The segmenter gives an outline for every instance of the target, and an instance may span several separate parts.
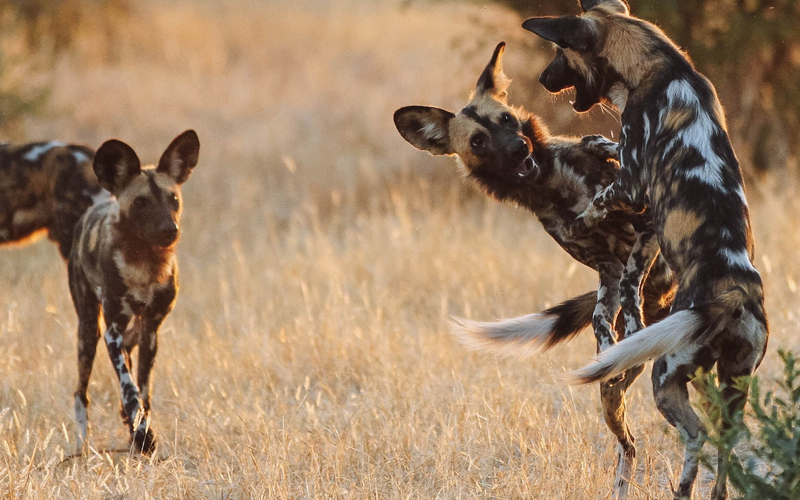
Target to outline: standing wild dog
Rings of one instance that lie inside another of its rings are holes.
[[[88,147],[54,141],[31,143],[22,145],[0,144],[0,244],[24,243],[45,232],[51,240],[57,243],[63,259],[68,258],[73,240],[75,223],[94,202],[108,197],[108,193],[100,187],[91,168],[94,152]]]
[[[600,351],[617,341],[614,325],[622,298],[626,311],[639,309],[639,286],[626,296],[619,296],[620,278],[637,282],[652,262],[652,245],[639,246],[633,224],[646,223],[645,217],[619,213],[603,221],[587,233],[577,236],[569,231],[570,225],[597,193],[617,179],[616,144],[600,136],[590,136],[580,139],[551,136],[536,116],[507,104],[507,89],[510,82],[502,70],[502,54],[506,44],[500,43],[479,80],[469,103],[457,114],[438,108],[413,105],[399,109],[393,117],[399,132],[411,145],[436,155],[456,155],[470,177],[494,199],[517,203],[534,213],[547,231],[574,259],[598,271],[600,279],[599,291],[585,294],[543,312],[492,323],[457,320],[454,330],[467,345],[507,355],[522,356],[569,339],[592,323]],[[621,380],[602,383],[601,388],[605,421],[620,442],[616,487],[619,496],[625,494],[635,458],[634,440],[627,426],[624,396],[627,389],[641,372],[642,367],[631,367]],[[645,320],[649,325],[666,315],[671,301],[672,277],[663,260],[657,259],[643,287]],[[637,312],[629,323],[641,323],[641,313]]]
[[[87,388],[100,333],[99,318],[101,311],[107,328],[104,338],[111,361],[119,380],[121,395],[121,413],[135,449],[144,453],[153,452],[156,438],[149,426],[150,398],[150,375],[156,353],[159,326],[172,308],[178,291],[176,247],[182,208],[180,185],[186,181],[198,161],[199,143],[196,133],[190,129],[173,140],[155,168],[142,168],[135,152],[125,143],[115,140],[106,141],[95,155],[94,170],[101,185],[115,196],[108,201],[94,206],[82,217],[76,230],[74,250],[69,260],[69,284],[78,317],[78,383],[75,395],[75,409],[79,432],[79,446],[83,446],[88,435]],[[138,388],[131,375],[131,352],[137,345],[139,349],[137,378]]]
[[[760,363],[767,345],[768,327],[761,276],[753,265],[754,248],[741,172],[726,130],[724,113],[711,83],[696,71],[688,59],[658,27],[630,15],[627,5],[619,0],[583,0],[584,15],[528,19],[522,26],[561,47],[539,80],[554,93],[572,84],[576,90],[575,110],[584,112],[600,101],[614,105],[622,111],[622,131],[620,141],[621,172],[619,178],[595,198],[576,224],[588,229],[618,209],[642,203],[647,195],[661,251],[679,281],[671,315],[658,324],[647,328],[601,353],[597,361],[576,373],[582,382],[604,380],[656,357],[652,375],[656,403],[663,416],[682,433],[686,444],[684,467],[675,498],[690,498],[698,469],[698,455],[705,439],[704,427],[689,402],[687,384],[698,369],[710,370],[715,364],[732,416],[743,408],[747,395],[733,386],[735,378],[752,374]],[[711,498],[724,499],[727,493],[724,451],[720,449],[717,478]]]

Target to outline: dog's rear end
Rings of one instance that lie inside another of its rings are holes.
[[[73,239],[75,224],[92,204],[108,196],[107,192],[100,187],[92,170],[93,150],[84,146],[53,141],[16,145],[6,144],[0,145],[0,196],[4,201],[0,206],[0,244],[23,244],[45,234],[56,243],[63,258],[68,259]]]

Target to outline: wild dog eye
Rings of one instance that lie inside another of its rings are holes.
[[[149,202],[149,199],[146,197],[138,197],[134,199],[133,204],[138,207],[142,207],[146,206]]]
[[[501,122],[504,126],[505,125],[517,122],[516,121],[510,113],[506,112],[501,115]]]
[[[176,193],[170,193],[172,194],[168,195],[168,200],[171,206],[176,208],[178,206],[179,202],[179,201],[178,197]]]
[[[485,140],[482,134],[476,134],[470,139],[470,143],[473,148],[478,149],[482,148],[485,144]]]

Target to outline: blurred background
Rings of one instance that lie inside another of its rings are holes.
[[[512,100],[544,115],[555,131],[615,131],[614,119],[595,112],[589,117],[573,117],[565,105],[553,106],[535,79],[551,49],[535,37],[520,31],[517,21],[533,15],[577,14],[577,1],[500,0],[491,2],[427,0],[258,2],[254,0],[180,2],[173,0],[158,2],[123,0],[8,0],[0,3],[0,133],[10,139],[27,140],[70,135],[94,145],[105,136],[124,132],[123,115],[141,108],[132,101],[162,99],[170,105],[161,109],[170,119],[185,118],[224,114],[231,137],[260,138],[262,153],[312,150],[320,135],[335,136],[336,151],[368,150],[370,156],[385,152],[390,143],[374,132],[384,130],[395,98],[414,85],[421,101],[466,96],[472,74],[457,70],[464,61],[479,65],[494,42],[505,39],[511,42],[509,58],[516,58]],[[800,121],[800,4],[792,0],[630,0],[632,12],[661,26],[715,84],[726,109],[734,143],[748,177],[779,169],[796,172]],[[385,154],[390,169],[399,159]],[[290,148],[297,139],[306,147]]]
[[[596,387],[569,387],[558,377],[595,354],[594,337],[585,333],[568,346],[522,362],[463,350],[446,331],[450,315],[486,320],[535,312],[597,287],[596,274],[572,260],[526,211],[494,202],[461,178],[452,158],[434,158],[409,146],[394,129],[392,113],[411,103],[460,110],[499,41],[506,40],[505,71],[512,80],[509,101],[541,115],[553,133],[618,135],[619,117],[598,110],[576,116],[564,95],[550,97],[537,81],[554,49],[519,27],[525,16],[578,13],[577,1],[311,0],[0,0],[0,139],[18,142],[56,139],[96,147],[113,136],[130,144],[145,163],[155,163],[169,142],[184,129],[195,128],[201,141],[200,163],[183,189],[185,206],[179,250],[181,293],[162,330],[154,378],[154,425],[162,439],[158,462],[98,455],[62,462],[74,447],[75,317],[64,264],[49,241],[1,251],[0,278],[0,497],[49,498],[609,498],[616,447],[602,420]],[[771,385],[781,375],[775,347],[800,351],[798,300],[800,254],[797,143],[800,96],[800,7],[791,1],[631,0],[633,13],[656,22],[685,49],[718,88],[747,181],[759,268],[764,276],[771,327],[770,349],[758,374]],[[683,445],[654,407],[647,377],[639,378],[630,400],[640,459],[634,499],[668,496]],[[89,388],[94,447],[99,450],[125,447],[128,438],[118,418],[118,388],[108,359],[101,353]],[[710,478],[699,486],[707,497]]]

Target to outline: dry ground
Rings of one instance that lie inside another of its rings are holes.
[[[464,351],[446,332],[448,315],[487,319],[532,312],[595,287],[594,274],[572,262],[525,212],[491,202],[463,182],[452,161],[433,159],[403,143],[390,121],[394,108],[414,103],[454,107],[462,104],[497,40],[509,41],[507,71],[516,81],[511,101],[529,97],[557,131],[590,129],[610,134],[614,122],[573,119],[567,103],[553,102],[532,82],[543,65],[514,16],[492,8],[363,1],[183,2],[139,3],[131,21],[115,27],[116,43],[109,49],[90,36],[52,72],[53,96],[44,114],[25,123],[16,140],[60,138],[97,146],[111,136],[127,141],[151,163],[175,135],[189,127],[197,129],[202,145],[200,165],[185,188],[186,211],[180,253],[182,287],[177,306],[165,324],[155,372],[153,425],[161,441],[156,460],[102,452],[127,445],[117,410],[118,391],[104,349],[100,349],[90,390],[95,455],[63,461],[74,449],[72,394],[76,378],[75,316],[68,292],[65,267],[48,242],[1,252],[0,281],[0,499],[245,498],[490,498],[609,499],[615,446],[600,416],[597,388],[565,386],[558,375],[585,362],[594,351],[591,333],[530,361],[512,361]],[[797,284],[800,280],[800,239],[795,178],[773,178],[750,187],[760,269],[764,272],[772,330],[771,349],[760,372],[768,384],[779,374],[776,346],[800,350]],[[629,403],[641,454],[633,499],[666,498],[680,461],[681,444],[656,411],[645,376],[636,385]]]

